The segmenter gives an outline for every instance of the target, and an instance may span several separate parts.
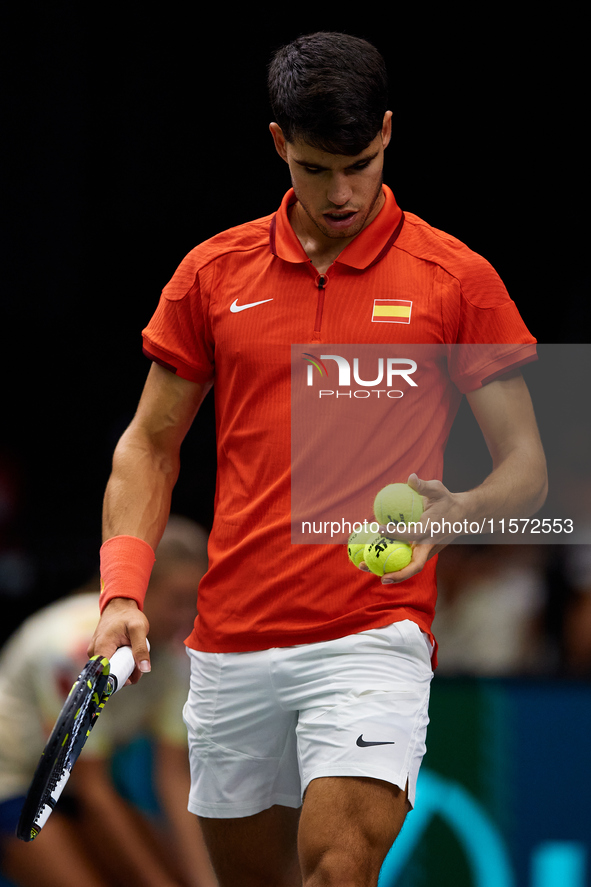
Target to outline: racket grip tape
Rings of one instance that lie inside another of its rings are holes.
[[[125,685],[135,668],[135,662],[131,646],[124,646],[117,649],[110,660],[110,670],[109,675],[113,680],[113,693]],[[150,649],[149,641],[148,643],[148,649]]]

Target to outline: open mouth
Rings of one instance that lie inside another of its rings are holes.
[[[335,228],[346,228],[353,222],[357,215],[357,211],[350,211],[346,212],[334,212],[324,213],[323,216],[330,227]]]

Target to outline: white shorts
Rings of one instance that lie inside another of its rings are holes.
[[[183,713],[188,729],[191,770],[190,812],[207,818],[234,818],[252,815],[276,804],[299,808],[308,785],[314,778],[330,776],[357,776],[378,778],[408,789],[409,801],[414,804],[416,780],[425,749],[430,682],[432,677],[430,642],[415,623],[407,620],[327,642],[241,653],[204,653],[191,650],[191,688]]]

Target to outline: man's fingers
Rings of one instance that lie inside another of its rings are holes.
[[[421,479],[414,473],[408,477],[407,484],[420,495],[428,499],[439,499],[449,493],[449,492],[442,482],[438,480],[431,480],[429,481]]]
[[[144,614],[139,610],[135,601],[121,598],[114,598],[105,607],[94,635],[88,649],[90,655],[99,654],[110,658],[118,647],[129,645],[132,649],[136,667],[130,679],[130,683],[137,683],[142,673],[148,673],[151,668],[149,646],[147,639],[149,624]]]
[[[131,645],[136,665],[140,673],[149,673],[151,669],[151,664],[150,655],[145,632],[135,631],[130,638]]]
[[[403,581],[420,572],[424,567],[431,554],[432,545],[413,545],[413,554],[411,562],[404,568],[398,571],[389,573],[385,573],[381,580],[382,584],[396,584]]]
[[[134,659],[136,666],[128,682],[133,684],[138,682],[142,674],[150,672],[151,666],[149,643],[147,639],[147,634],[149,630],[149,624],[145,616],[138,609],[135,613],[130,615],[125,624],[126,638],[124,643],[131,646]]]
[[[118,642],[118,638],[112,636],[104,631],[100,631],[98,627],[88,646],[87,653],[89,657],[97,655],[110,659],[118,647],[129,641]]]

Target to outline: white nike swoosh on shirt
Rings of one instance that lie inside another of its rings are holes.
[[[233,313],[237,313],[244,310],[264,303],[274,299],[268,299],[260,301],[239,306],[237,303],[237,298],[230,307],[230,311]]]

